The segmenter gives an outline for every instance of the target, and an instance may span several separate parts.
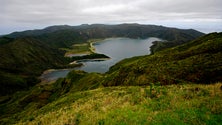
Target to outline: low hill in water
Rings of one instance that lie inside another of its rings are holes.
[[[1,124],[11,124],[9,123],[30,124],[220,124],[222,120],[222,109],[221,105],[222,91],[221,77],[222,67],[222,33],[211,33],[182,45],[160,51],[151,55],[136,57],[124,60],[113,66],[110,71],[104,74],[90,73],[86,73],[82,71],[73,71],[68,74],[66,78],[62,78],[51,84],[43,85],[39,85],[34,87],[28,91],[19,93],[11,97],[6,97],[1,99],[0,109],[4,109],[1,112]]]

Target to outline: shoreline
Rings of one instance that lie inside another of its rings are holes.
[[[67,70],[75,70],[76,67],[79,67],[84,66],[84,61],[105,61],[111,59],[109,58],[97,58],[89,59],[85,58],[87,59],[82,59],[73,61],[66,65],[78,65],[76,66],[71,68],[70,66],[70,68],[54,69],[48,69],[44,71],[43,72],[38,78],[42,81],[40,83],[48,82],[52,82],[57,80],[52,80],[45,78],[44,77],[44,76],[53,72]],[[96,49],[93,44],[94,44],[103,40],[105,39],[94,39],[92,40],[88,40],[87,43],[82,43],[84,44],[88,44],[89,48],[88,46],[88,51],[82,52],[72,53],[63,55],[66,57],[72,58],[73,57],[78,57],[94,54],[96,54]],[[79,56],[73,56],[71,55],[76,55],[75,54]]]
[[[111,58],[96,58],[92,59],[84,59],[73,61],[77,63],[79,62],[90,61],[106,61],[110,59]]]
[[[83,46],[88,46],[88,49],[84,51],[76,52],[69,52],[67,51],[64,56],[67,57],[75,57],[75,54],[77,56],[81,55],[79,56],[84,55],[89,55],[95,53],[96,53],[96,49],[93,44],[99,42],[103,41],[105,39],[91,39],[87,40],[84,44],[83,42],[82,45]],[[80,44],[74,44],[71,46],[81,46]]]

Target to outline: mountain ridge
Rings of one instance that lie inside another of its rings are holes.
[[[124,23],[126,24],[107,25],[103,24],[90,24],[92,25],[85,24],[77,26],[61,25],[50,26],[43,29],[23,31],[21,32],[16,32],[6,35],[6,37],[12,38],[16,38],[29,36],[30,37],[34,37],[37,39],[41,40],[58,48],[61,47],[68,47],[75,43],[80,43],[88,40],[89,39],[103,38],[116,37],[125,37],[137,39],[139,38],[144,39],[150,37],[156,37],[167,41],[169,42],[162,43],[161,41],[162,46],[156,46],[151,48],[156,48],[153,50],[160,50],[164,48],[171,47],[187,42],[196,38],[204,35],[204,33],[202,33],[193,29],[181,29],[154,25],[136,24],[130,24]]]

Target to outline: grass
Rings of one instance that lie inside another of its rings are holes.
[[[222,49],[222,33],[212,33],[180,46],[175,47],[163,50],[152,55],[141,56],[123,60],[117,63],[117,64],[110,68],[109,72],[105,74],[106,78],[103,84],[105,86],[130,85],[149,85],[149,83],[155,83],[159,82],[163,85],[174,84],[179,84],[184,82],[189,83],[206,83],[204,84],[214,83],[222,80],[221,74],[222,68],[222,59],[221,61],[222,55],[221,51]]]
[[[39,110],[33,111],[33,113],[28,115],[23,116],[17,124],[85,124],[108,124],[106,125],[117,124],[123,125],[130,124],[197,124],[220,124],[222,121],[222,91],[221,89],[222,83],[216,83],[218,84],[204,85],[179,85],[159,86],[159,93],[152,92],[155,96],[151,97],[151,95],[145,92],[150,90],[150,86],[145,86],[141,87],[137,86],[125,87],[114,87],[100,88],[93,90],[72,93],[68,93],[57,100],[43,107]],[[155,89],[151,91],[156,91]]]
[[[61,49],[66,51],[65,56],[68,56],[72,54],[92,54],[96,52],[95,47],[94,48],[93,43],[95,43],[101,41],[101,39],[91,39],[87,41],[87,42],[79,44],[74,44],[70,47],[72,48],[63,48]]]
[[[67,48],[64,48],[62,49],[66,51],[65,56],[68,56],[72,54],[91,54],[91,52],[89,48],[90,48],[90,47],[89,43],[85,43],[81,44],[76,44],[72,45],[71,49]]]
[[[8,40],[8,43],[0,46],[1,59],[0,62],[0,95],[5,95],[14,93],[15,91],[27,89],[31,86],[32,86],[39,82],[37,78],[44,70],[52,68],[57,68],[65,66],[69,63],[68,59],[63,57],[64,52],[60,51],[48,46],[41,42],[35,39],[31,38],[21,38],[17,39],[14,39],[11,41]]]

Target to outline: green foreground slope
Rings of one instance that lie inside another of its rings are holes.
[[[35,108],[35,102],[24,108],[22,112],[7,119],[2,119],[2,124],[8,124],[13,123],[34,125],[38,124],[42,125],[49,124],[59,124],[57,125],[72,124],[89,125],[93,124],[106,125],[120,124],[123,125],[130,124],[134,125],[141,124],[168,124],[172,125],[183,124],[220,124],[222,121],[222,97],[221,82],[213,85],[200,85],[196,84],[188,85],[184,85],[152,86],[147,86],[141,87],[137,86],[123,87],[109,87],[86,91],[72,92],[65,94],[55,101],[37,110]]]

